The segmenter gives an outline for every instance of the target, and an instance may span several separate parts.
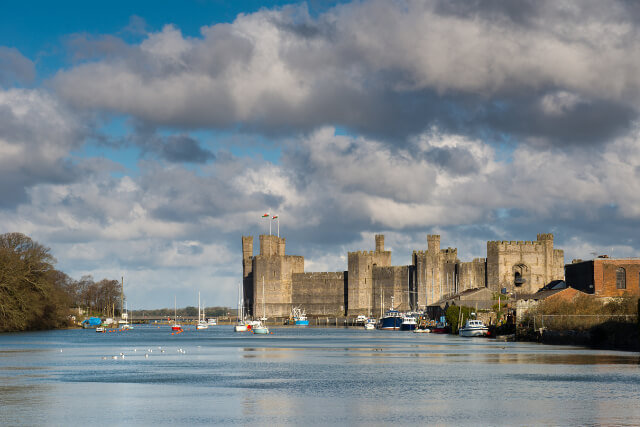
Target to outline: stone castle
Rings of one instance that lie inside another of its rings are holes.
[[[242,236],[244,304],[249,314],[255,317],[289,317],[292,307],[302,307],[309,316],[325,316],[334,317],[364,315],[377,317],[392,305],[402,311],[421,309],[469,289],[488,288],[496,292],[533,293],[550,282],[564,278],[564,252],[553,248],[553,234],[538,234],[536,241],[487,241],[487,258],[477,258],[470,262],[460,262],[456,248],[440,249],[440,235],[427,235],[427,250],[413,251],[411,265],[392,266],[391,252],[384,249],[384,235],[375,235],[375,251],[348,252],[348,270],[337,272],[304,272],[304,257],[285,254],[285,239],[272,235],[259,235],[260,249],[258,256],[253,254],[253,237]]]

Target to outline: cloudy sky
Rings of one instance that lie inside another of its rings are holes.
[[[124,277],[130,308],[170,307],[176,294],[179,306],[196,305],[198,290],[207,305],[234,305],[241,274],[241,235],[257,235],[269,232],[269,222],[260,217],[266,212],[280,216],[280,235],[287,238],[287,253],[305,256],[307,271],[345,271],[347,250],[374,249],[373,234],[384,233],[395,265],[409,264],[411,251],[426,249],[426,234],[441,234],[442,247],[457,247],[461,261],[486,256],[486,240],[535,240],[537,232],[554,232],[556,247],[565,249],[565,262],[604,253],[619,257],[640,256],[640,6],[633,2],[487,1],[364,1],[352,2],[234,1],[134,2],[115,0],[100,7],[79,1],[5,3],[0,18],[0,233],[19,231],[52,248],[58,268],[76,278],[89,273],[96,279]]]

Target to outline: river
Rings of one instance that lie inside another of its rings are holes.
[[[264,336],[233,332],[232,326],[216,326],[197,332],[193,327],[173,336],[168,326],[137,325],[133,331],[97,333],[92,330],[68,330],[0,334],[0,424],[5,425],[64,425],[101,426],[124,425],[341,425],[370,426],[411,425],[640,425],[640,354],[528,343],[508,342],[443,335],[341,328],[319,328],[271,327],[272,334]]]

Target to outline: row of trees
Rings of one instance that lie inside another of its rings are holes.
[[[90,275],[76,281],[63,272],[54,268],[55,259],[48,248],[34,241],[29,237],[20,233],[8,233],[0,235],[0,332],[58,328],[68,326],[71,307],[85,307],[94,312],[108,313],[114,306],[119,308],[121,286],[118,281],[105,279],[95,283]]]

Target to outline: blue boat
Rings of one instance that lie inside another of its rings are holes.
[[[401,326],[403,322],[403,315],[397,310],[393,309],[389,309],[381,319],[378,323],[378,328],[382,330],[400,330]]]
[[[299,308],[295,307],[297,308],[293,308],[292,312],[293,322],[294,320],[294,325],[299,326],[308,326],[309,322],[304,311],[303,311]]]
[[[86,319],[82,321],[82,327],[86,329],[89,328],[96,328],[102,325],[102,320],[101,318],[93,317],[88,318],[90,319]]]

